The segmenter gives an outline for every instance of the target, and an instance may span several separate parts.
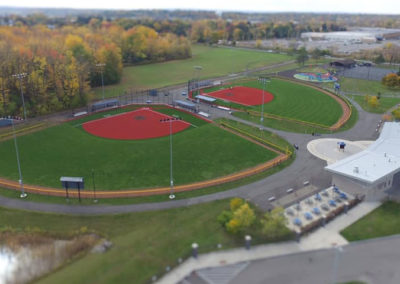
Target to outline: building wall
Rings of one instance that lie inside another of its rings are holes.
[[[393,188],[393,175],[386,176],[386,177],[373,184],[369,184],[350,178],[340,175],[336,174],[332,174],[332,183],[335,184],[338,188],[355,196],[365,196],[365,200],[371,201],[375,201],[382,200],[387,196],[386,190]]]

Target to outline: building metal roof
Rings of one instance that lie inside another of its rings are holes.
[[[210,102],[214,102],[217,100],[214,98],[209,97],[202,95],[197,95],[196,98],[204,101]]]
[[[383,127],[380,137],[365,150],[356,154],[325,167],[325,169],[331,172],[355,179],[370,184],[372,184],[380,180],[393,173],[400,171],[400,123],[396,122],[386,122]]]
[[[196,106],[194,103],[189,102],[181,100],[175,100],[175,103],[180,105],[183,106],[192,108]]]

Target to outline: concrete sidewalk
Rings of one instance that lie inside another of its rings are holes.
[[[340,231],[378,207],[382,203],[378,202],[363,202],[352,209],[346,214],[342,214],[325,226],[320,228],[313,232],[301,238],[300,242],[293,241],[274,244],[262,245],[253,247],[249,250],[242,248],[228,250],[199,255],[197,259],[193,258],[189,259],[173,270],[161,278],[157,283],[177,283],[181,281],[195,270],[210,267],[215,267],[229,265],[249,261],[283,255],[291,254],[306,251],[328,248],[335,246],[341,246],[349,243],[340,235]]]

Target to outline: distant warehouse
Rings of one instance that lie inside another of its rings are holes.
[[[347,31],[331,32],[307,32],[301,34],[301,38],[307,40],[311,41],[315,40],[338,41],[343,41],[359,43],[364,42],[375,42],[384,40],[389,39],[396,39],[400,38],[400,29],[371,28],[356,28]]]

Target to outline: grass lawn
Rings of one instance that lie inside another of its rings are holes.
[[[133,66],[124,68],[122,81],[118,84],[105,87],[105,97],[117,96],[131,88],[136,89],[144,89],[155,88],[187,82],[188,80],[198,76],[202,78],[208,78],[226,75],[243,71],[247,68],[251,69],[290,60],[291,56],[279,54],[273,54],[261,51],[219,47],[213,47],[194,45],[192,47],[192,58],[183,60],[178,60],[161,63]],[[102,97],[102,92],[101,88],[96,88],[95,93],[98,98]],[[202,66],[202,71],[196,71],[193,66]]]
[[[349,241],[355,241],[374,238],[382,237],[396,234],[400,234],[400,204],[393,202],[385,202],[379,207],[370,213],[353,224],[342,231],[341,234]]]
[[[307,66],[303,67],[297,70],[297,71],[301,72],[316,73],[320,73],[324,74],[328,72],[328,70],[324,68],[323,68],[320,66],[314,66],[308,67],[310,66]]]
[[[86,188],[92,188],[91,170],[94,169],[95,175],[96,189],[115,189],[138,188],[157,186],[169,186],[169,168],[169,136],[145,140],[129,140],[125,141],[100,138],[87,133],[80,127],[80,123],[93,117],[88,117],[83,119],[73,121],[20,137],[18,139],[23,177],[25,183],[56,187],[61,187],[59,180],[60,176],[83,176],[86,180]],[[249,141],[221,129],[214,125],[177,110],[172,111],[168,109],[162,110],[156,109],[169,114],[175,113],[197,126],[173,135],[174,179],[176,185],[209,179],[228,174],[257,165],[276,157],[276,153],[267,150]],[[0,143],[0,175],[6,178],[17,180],[18,176],[13,139]],[[97,118],[108,113],[95,114],[93,118]],[[130,109],[118,110],[125,111]]]
[[[178,257],[186,257],[190,255],[190,247],[193,242],[198,242],[201,252],[215,249],[219,242],[226,248],[243,245],[243,239],[227,235],[217,220],[217,216],[225,209],[229,208],[229,200],[222,200],[209,203],[182,208],[159,211],[98,216],[72,216],[52,214],[46,214],[0,208],[0,220],[1,228],[11,228],[22,231],[26,228],[36,228],[59,235],[66,235],[83,227],[105,237],[113,242],[113,248],[104,254],[88,254],[45,277],[34,283],[98,283],[145,283],[154,275],[165,269],[166,266],[176,266]],[[253,243],[260,243],[266,241],[256,229],[253,234]],[[292,235],[288,234],[288,239]]]
[[[299,120],[309,122],[321,124],[329,126],[334,124],[339,119],[342,114],[342,110],[339,104],[334,99],[319,91],[309,87],[302,85],[277,79],[271,79],[270,81],[266,86],[266,90],[274,95],[274,99],[270,102],[264,105],[264,112],[280,116]],[[253,81],[232,83],[231,86],[238,85],[262,89],[262,84],[255,80]],[[261,106],[255,106],[251,107],[243,107],[246,109],[258,111],[261,111]],[[204,90],[206,92],[210,92],[222,87],[214,87]],[[229,106],[234,104],[227,102],[225,104]],[[225,86],[223,87],[225,88],[231,85]]]
[[[358,94],[365,95],[370,95],[375,96],[379,91],[381,94],[400,95],[400,90],[392,89],[385,87],[387,86],[382,85],[380,81],[376,81],[350,78],[341,78],[339,82],[341,86],[341,91]],[[333,84],[330,84],[330,85],[333,90]]]
[[[207,194],[210,194],[227,190],[251,183],[266,177],[280,171],[291,164],[295,158],[295,151],[294,155],[288,160],[268,170],[255,175],[231,182],[219,185],[186,192],[176,193],[176,200],[195,197]],[[99,204],[102,205],[114,205],[133,204],[153,202],[160,202],[169,201],[168,194],[163,195],[159,195],[139,197],[129,198],[116,198],[100,199],[97,203],[93,203],[93,199],[82,199],[82,203],[78,203],[78,199],[70,199],[68,204],[72,205],[76,204],[93,205]],[[232,120],[225,119],[221,119],[221,121],[227,122],[235,127],[243,130],[255,136],[259,137],[277,145],[284,149],[287,147],[293,152],[293,146],[285,140],[277,135],[268,131],[261,131],[257,128],[242,124]],[[29,193],[27,199],[29,201],[49,203],[66,204],[65,197],[56,197]],[[20,192],[18,191],[0,188],[0,195],[12,198],[19,199]]]
[[[285,131],[309,134],[313,133],[332,133],[332,131],[314,127],[293,122],[268,118],[264,118],[263,125],[269,127]],[[358,114],[357,109],[352,106],[352,113],[350,118],[337,132],[345,131],[353,127],[356,123],[358,119]],[[256,116],[248,114],[244,112],[234,112],[233,115],[239,118],[253,122],[259,124],[261,124],[260,120],[260,116]]]
[[[393,97],[381,97],[379,101],[379,105],[376,107],[370,107],[366,101],[364,96],[358,96],[354,95],[350,97],[352,97],[365,111],[375,113],[384,113],[391,108],[396,105],[400,103],[400,96],[396,98],[397,97],[391,98]]]

